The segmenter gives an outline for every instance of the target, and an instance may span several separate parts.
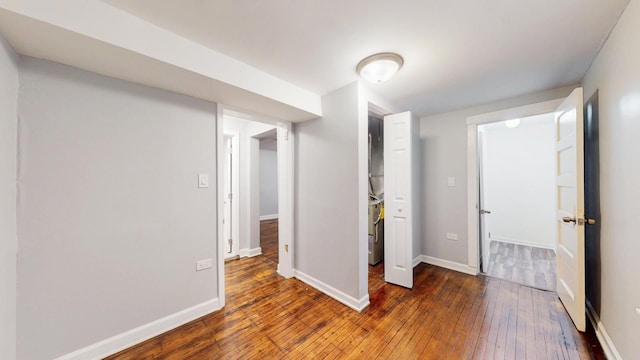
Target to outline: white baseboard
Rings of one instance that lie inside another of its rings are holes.
[[[127,331],[57,358],[56,360],[74,360],[101,359],[161,334],[191,321],[220,309],[219,300],[216,298],[183,310],[141,326]]]
[[[412,267],[414,268],[421,263],[424,262],[423,259],[424,256],[422,255],[418,255],[417,257],[413,259],[412,263]]]
[[[278,214],[271,214],[269,215],[261,215],[260,217],[260,221],[267,220],[278,219]]]
[[[556,247],[555,243],[551,245],[537,243],[524,240],[508,238],[506,237],[492,235],[490,239],[488,240],[493,241],[498,241],[508,243],[521,245],[539,248],[548,249],[556,251]]]
[[[420,255],[417,259],[418,259],[422,262],[452,270],[463,273],[475,276],[478,274],[478,269],[474,267],[468,265],[437,258],[429,256],[424,255]]]
[[[278,264],[277,267],[277,273],[287,279],[293,278],[294,276],[293,271],[285,273],[280,269],[280,264]]]
[[[358,300],[333,287],[298,270],[294,270],[294,277],[331,297],[349,307],[359,312],[360,312],[369,305],[369,295],[367,294]]]
[[[595,331],[598,340],[607,359],[616,360],[622,360],[621,356],[617,350],[611,338],[610,338],[598,316],[588,300],[586,303],[588,317]]]
[[[239,252],[239,256],[242,257],[252,257],[257,256],[262,254],[261,246],[257,248],[251,249],[240,249]]]

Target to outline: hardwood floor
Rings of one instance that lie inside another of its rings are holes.
[[[260,245],[262,249],[262,254],[277,265],[278,261],[278,219],[273,219],[271,220],[266,220],[260,221]]]
[[[490,242],[490,255],[487,270],[487,275],[529,286],[545,290],[556,291],[556,256],[554,250],[534,247],[523,245],[507,243],[494,240]]]
[[[368,273],[368,290],[371,295],[376,292],[386,284],[384,277],[384,262],[381,262],[375,265],[368,265],[369,272]]]
[[[296,279],[284,279],[275,273],[273,261],[266,256],[229,261],[226,266],[227,302],[225,308],[114,355],[107,359],[296,359],[302,358],[335,359],[379,358],[384,359],[577,359],[605,359],[593,333],[582,335],[576,331],[554,293],[534,289],[498,279],[481,276],[475,277],[424,264],[415,267],[415,286],[413,291],[385,283],[371,295],[371,305],[360,314],[352,310]]]

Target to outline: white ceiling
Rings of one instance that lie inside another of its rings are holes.
[[[410,110],[422,116],[493,101],[580,82],[629,0],[324,0],[65,0],[64,4],[46,0],[0,0],[0,32],[19,53],[58,62],[83,69],[224,104],[225,110],[233,109],[294,122],[316,118],[322,115],[321,95],[359,80],[354,69],[360,60],[374,53],[392,51],[404,56],[406,66],[387,83],[369,85],[380,104],[395,111]]]
[[[283,0],[258,1],[252,0],[103,0],[108,3],[147,21],[314,93],[321,95],[357,80],[354,68],[363,57],[379,52],[397,52],[405,58],[405,65],[395,78],[386,83],[371,86],[375,92],[404,110],[411,110],[420,115],[431,114],[566,85],[579,83],[629,0],[482,0],[355,0],[343,1]]]

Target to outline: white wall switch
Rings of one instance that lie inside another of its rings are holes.
[[[212,259],[210,258],[206,259],[205,259],[197,261],[196,266],[196,271],[200,271],[211,268],[212,266]]]
[[[447,182],[448,187],[455,187],[456,185],[455,177],[448,177]]]
[[[452,240],[458,240],[458,238],[457,234],[453,233],[447,233],[446,236],[447,239]]]
[[[209,186],[209,179],[208,174],[198,174],[198,187],[201,188],[208,188]]]

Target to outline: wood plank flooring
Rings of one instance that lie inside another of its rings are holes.
[[[260,245],[262,250],[262,254],[270,260],[276,264],[278,263],[278,219],[274,219],[270,220],[266,220],[260,221]]]
[[[352,310],[296,279],[285,279],[276,274],[274,263],[267,255],[231,261],[226,264],[227,304],[222,310],[201,318],[107,358],[111,360],[120,359],[605,359],[592,331],[583,335],[576,331],[555,294],[490,277],[467,275],[421,263],[414,269],[415,287],[411,290],[384,283],[375,278],[381,274],[380,267],[372,267],[377,288],[370,290],[371,305],[360,314]]]
[[[554,251],[550,249],[546,249],[492,240],[490,243],[490,252],[489,261],[487,265],[487,275],[502,279],[516,282],[520,284],[545,290],[556,291],[556,256]]]

